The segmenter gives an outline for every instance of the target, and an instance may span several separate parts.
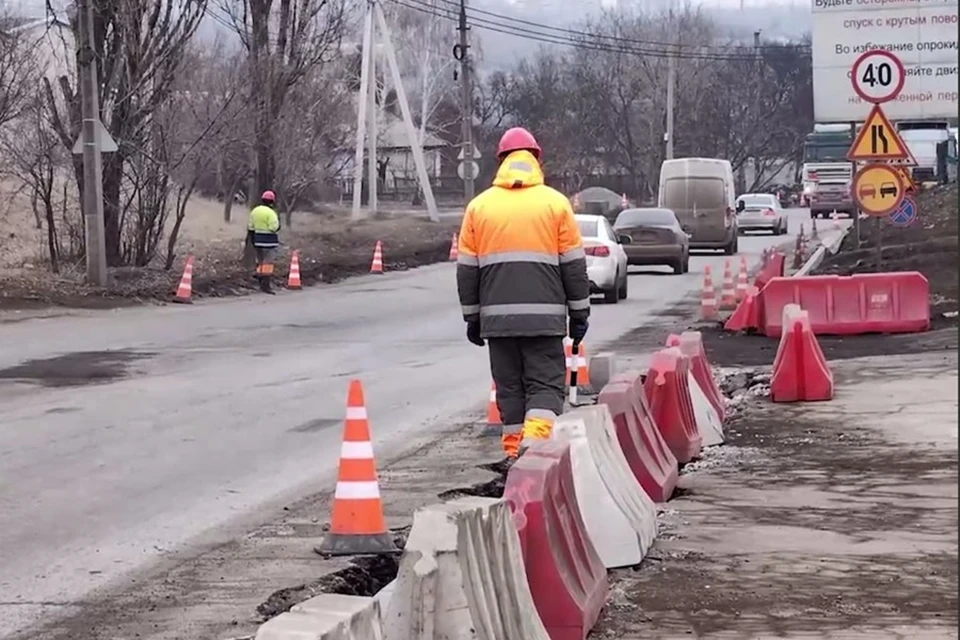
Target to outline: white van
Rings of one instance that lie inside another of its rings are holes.
[[[690,235],[690,249],[722,249],[728,256],[738,252],[738,235],[736,211],[736,194],[732,166],[728,160],[702,158],[683,158],[663,161],[659,182],[658,207],[673,210],[684,230]]]

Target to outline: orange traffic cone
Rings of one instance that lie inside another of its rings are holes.
[[[701,295],[701,320],[716,320],[718,317],[718,308],[715,289],[712,280],[711,269],[709,265],[704,266],[704,276]]]
[[[376,243],[373,257],[371,265],[370,273],[376,273],[380,274],[384,273],[382,250],[382,242],[378,240]]]
[[[291,256],[287,286],[288,289],[298,290],[302,288],[299,260],[299,252],[295,249]]]
[[[731,268],[731,263],[729,259],[725,261],[724,269],[721,292],[720,307],[724,309],[730,309],[736,307],[736,293]]]
[[[458,258],[458,237],[456,233],[454,233],[453,236],[449,253],[449,261],[456,261]]]
[[[192,303],[192,277],[193,263],[194,259],[192,255],[187,258],[182,276],[179,282],[173,301],[177,303],[189,304]]]
[[[495,382],[491,382],[487,408],[487,423],[485,427],[481,432],[481,436],[489,436],[500,435],[502,431],[502,420],[497,403],[496,387]]]
[[[330,529],[315,552],[322,555],[390,554],[399,552],[392,537],[386,528],[362,385],[359,380],[351,380],[348,392],[346,415],[336,489],[334,497]]]
[[[738,274],[735,292],[735,296],[738,303],[746,297],[748,286],[748,270],[745,257],[741,257]]]

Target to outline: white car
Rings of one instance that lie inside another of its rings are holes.
[[[739,233],[751,231],[768,231],[775,235],[785,235],[788,231],[788,224],[785,212],[782,208],[778,198],[773,194],[743,194],[737,198],[736,205]]]
[[[628,288],[627,256],[621,245],[621,239],[604,216],[579,214],[574,216],[578,224],[583,241],[591,289],[591,293],[602,293],[606,302],[611,303],[627,298]]]

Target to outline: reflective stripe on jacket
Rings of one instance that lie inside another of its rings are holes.
[[[567,197],[544,184],[544,176],[537,160],[528,151],[517,151],[507,156],[502,163],[492,186],[471,201],[465,212],[459,237],[457,275],[458,291],[465,321],[481,320],[481,336],[492,337],[566,335],[566,317],[585,318],[589,315],[589,283],[580,233]]]
[[[248,231],[254,232],[252,242],[255,247],[266,248],[277,247],[279,243],[278,233],[280,229],[280,222],[278,214],[270,207],[262,204],[253,208],[250,212],[248,222]]]

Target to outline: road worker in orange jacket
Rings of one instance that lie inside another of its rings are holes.
[[[578,344],[587,331],[589,312],[589,283],[580,232],[567,197],[545,185],[540,163],[541,149],[532,134],[521,128],[513,128],[503,134],[497,151],[500,166],[492,186],[472,200],[467,207],[459,236],[457,276],[459,296],[470,342],[483,347],[489,341],[489,357],[503,429],[502,444],[507,457],[517,457],[523,439],[544,439],[550,436],[555,419],[563,410],[566,368],[563,341],[569,326],[569,336]]]

